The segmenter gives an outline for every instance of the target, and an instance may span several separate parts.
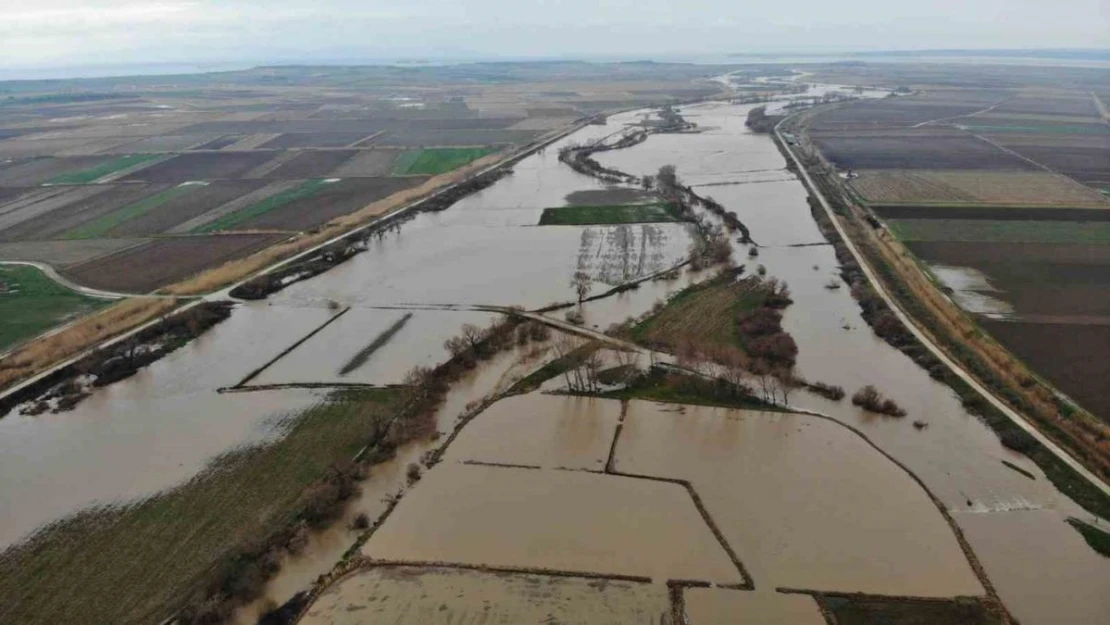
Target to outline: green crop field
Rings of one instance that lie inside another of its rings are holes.
[[[295,200],[309,196],[315,193],[328,183],[323,179],[313,179],[304,182],[297,186],[264,199],[256,203],[226,215],[192,230],[193,233],[205,233],[228,229],[273,210]]]
[[[56,283],[37,268],[25,266],[0,266],[0,351],[18,342],[35,336],[68,319],[88,312],[107,304],[107,300],[101,300],[84,296]]]
[[[680,216],[673,205],[663,202],[645,204],[604,205],[596,206],[570,206],[544,209],[539,225],[593,225],[668,222],[676,222],[681,220]]]
[[[430,148],[406,151],[399,155],[393,166],[393,175],[436,175],[448,172],[497,151],[497,148],[483,147],[473,148]]]
[[[1110,244],[1110,222],[1076,222],[1052,221],[936,219],[895,219],[887,221],[891,229],[902,241],[925,241],[1039,243]]]
[[[198,185],[186,184],[177,186],[116,210],[99,218],[66,232],[61,238],[68,239],[85,239],[102,237],[118,226],[157,208],[171,199],[181,195],[197,187]]]
[[[86,184],[113,173],[159,158],[159,154],[134,154],[120,157],[94,167],[57,176],[46,182],[50,184]]]

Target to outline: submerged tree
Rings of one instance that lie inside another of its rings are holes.
[[[588,273],[582,270],[578,270],[573,275],[571,282],[571,286],[575,289],[579,303],[583,302],[588,295],[592,287],[592,282]]]

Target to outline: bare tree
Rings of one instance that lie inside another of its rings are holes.
[[[447,339],[444,343],[444,348],[448,350],[453,356],[459,356],[468,349],[469,345],[467,341],[462,337],[454,337]]]
[[[571,282],[571,286],[575,289],[580,305],[588,295],[592,287],[592,282],[588,273],[579,269],[574,273]]]
[[[559,360],[564,361],[564,375],[567,386],[570,390],[577,390],[581,384],[580,374],[577,368],[572,368],[572,364],[571,360],[580,343],[576,337],[568,334],[561,334],[553,341],[552,346]]]
[[[471,348],[477,351],[479,345],[487,336],[488,331],[472,323],[468,323],[463,325],[461,330],[462,334],[462,338],[467,344]]]
[[[587,385],[587,390],[596,392],[599,388],[599,374],[605,364],[599,350],[593,350],[585,359],[583,363]]]

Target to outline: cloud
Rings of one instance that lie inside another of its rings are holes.
[[[791,3],[741,3],[723,0],[329,0],[0,0],[0,53],[8,66],[109,63],[314,61],[323,58],[361,60],[413,55],[445,56],[448,51],[465,51],[469,56],[660,57],[669,54],[719,54],[750,51],[879,49],[941,47],[1105,47],[1105,33],[1110,32],[1103,0],[1059,0],[1047,5],[1041,0],[936,0],[923,4],[890,3],[884,0],[796,0]]]

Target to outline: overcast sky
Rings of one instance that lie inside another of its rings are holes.
[[[926,0],[918,3],[893,0],[794,0],[786,3],[761,0],[93,0],[0,0],[0,68],[123,64],[277,62],[376,59],[412,56],[457,57],[588,57],[607,56],[665,58],[680,55],[715,55],[740,52],[824,51],[950,48],[1110,47],[1110,0]]]

